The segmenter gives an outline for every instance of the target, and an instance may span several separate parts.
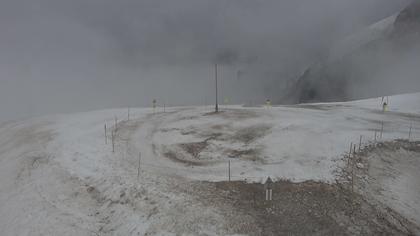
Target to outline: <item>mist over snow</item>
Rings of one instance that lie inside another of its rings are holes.
[[[37,0],[0,0],[0,235],[227,235],[420,235],[420,82],[420,1],[400,0]],[[215,72],[218,67],[218,105],[215,110]]]
[[[150,106],[152,99],[171,105],[191,105],[210,104],[213,100],[213,89],[214,63],[220,64],[220,98],[231,103],[263,102],[267,98],[276,97],[286,86],[288,81],[299,74],[315,61],[326,58],[332,44],[365,27],[403,9],[410,2],[406,0],[304,0],[300,1],[280,0],[122,0],[118,1],[106,0],[1,0],[0,5],[0,121],[50,113],[80,111],[113,107]]]

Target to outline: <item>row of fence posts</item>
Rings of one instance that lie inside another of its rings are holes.
[[[111,129],[111,139],[112,151],[114,154],[115,150],[115,145],[116,133],[118,129],[118,120],[117,116],[115,116],[114,121],[114,127],[115,128]],[[104,131],[105,145],[109,144],[108,143],[108,133],[107,135],[108,128],[106,122],[104,125]],[[130,118],[130,110],[128,107],[128,113],[127,117],[129,121]]]
[[[111,130],[111,139],[112,151],[114,154],[115,150],[115,145],[116,133],[118,129],[118,119],[116,115],[114,119],[115,120],[114,127],[115,128]],[[109,144],[108,143],[108,128],[106,124],[104,125],[104,129],[105,145]],[[129,120],[133,117],[132,116],[130,108],[129,106],[127,109],[127,121],[131,121]],[[163,103],[163,113],[166,113],[166,105],[167,104]],[[155,113],[156,103],[154,103],[153,109],[153,113]]]
[[[352,141],[350,144],[350,149],[348,157],[348,162],[346,163],[350,166],[351,164],[351,188],[353,194],[354,192],[354,172],[356,160],[356,153],[357,155],[356,149],[356,145],[355,143],[354,145]],[[384,127],[385,129],[384,121],[381,122],[381,127],[379,135],[379,139],[383,140]],[[408,135],[408,141],[412,140],[413,125],[414,124],[410,123]],[[362,149],[362,143],[363,135],[360,135],[358,149],[359,153]],[[374,143],[375,145],[378,140],[378,130],[374,129]]]
[[[111,136],[112,152],[115,153],[115,143],[116,135],[118,128],[118,120],[117,116],[115,116],[114,121],[114,127],[115,128],[111,129]],[[141,152],[139,152],[138,159],[137,177],[138,181],[140,179],[141,167]],[[108,128],[106,122],[104,125],[104,133],[105,143],[107,146],[108,142]],[[130,121],[130,115],[131,115],[130,111],[130,107],[128,107],[127,110],[127,121]],[[164,103],[163,107],[163,111],[165,114],[166,110],[166,106]],[[229,163],[229,182],[230,180],[230,161]]]
[[[116,133],[118,129],[118,118],[119,117],[115,116],[114,121],[114,127],[111,131],[111,139],[112,151],[114,154],[115,150],[115,145]],[[104,131],[105,145],[109,144],[108,143],[108,133],[107,135],[108,129],[106,122],[104,126]],[[127,110],[127,121],[130,121],[131,115],[130,111],[130,107],[128,107]]]
[[[350,149],[348,159],[348,163],[349,167],[350,165],[351,164],[351,189],[353,194],[354,192],[354,170],[356,155],[356,144],[351,143],[350,145]],[[361,149],[362,139],[362,134],[360,137],[359,148],[359,153]],[[352,162],[350,163],[350,160]],[[353,154],[353,158],[352,156]]]
[[[408,134],[408,141],[411,141],[413,132],[413,124],[411,121],[410,124]],[[383,139],[383,135],[385,127],[384,122],[383,120],[381,123],[381,127],[379,135],[379,139]],[[375,128],[374,141],[377,142],[378,138],[378,132]]]
[[[356,161],[356,156],[357,152],[361,152],[362,151],[363,139],[363,135],[360,135],[359,140],[358,146],[357,148],[357,144],[353,144],[353,142],[350,143],[350,148],[348,158],[348,163],[349,167],[351,164],[351,190],[353,194],[354,192],[355,169]],[[228,180],[230,183],[231,179],[231,161],[229,160],[227,164],[228,164],[227,169],[227,174]],[[381,123],[381,127],[379,135],[380,139],[382,139],[385,126],[383,120]],[[412,132],[413,128],[412,123],[410,123],[408,139],[410,141],[412,136]],[[376,144],[378,136],[378,134],[377,136],[378,130],[375,129],[374,140]],[[271,198],[272,193],[270,193],[270,198],[269,196],[268,200],[271,200],[272,196]]]
[[[111,135],[112,149],[113,154],[115,151],[115,131],[113,128],[111,131]],[[107,146],[108,142],[107,130],[107,126],[105,123],[104,127],[104,131],[105,143]]]
[[[359,153],[362,149],[363,141],[363,135],[360,135],[358,147],[357,148],[357,144],[355,144],[351,143],[350,146],[348,162],[349,166],[350,164],[350,159],[354,159],[356,154],[357,154],[356,149],[357,149]],[[227,169],[227,174],[228,180],[230,183],[231,179],[231,161],[229,160],[227,164],[228,164]],[[379,138],[382,139],[383,137],[384,127],[384,123],[382,120],[381,125],[381,127],[379,135]],[[408,141],[409,140],[411,140],[412,134],[412,124],[411,122],[409,129]],[[378,138],[378,132],[375,128],[374,133],[374,139],[375,143],[377,142]],[[353,158],[351,158],[352,156],[353,154]]]
[[[348,157],[348,165],[352,164],[351,165],[351,185],[352,193],[354,193],[354,172],[356,155],[356,151],[357,145],[352,143],[350,145],[350,149]],[[113,154],[115,151],[115,143],[116,133],[118,129],[118,119],[115,115],[115,121],[114,128],[111,132],[112,150]],[[227,173],[228,181],[231,182],[231,162],[229,159],[227,169]],[[137,178],[140,179],[141,165],[141,154],[139,151],[138,169],[137,174]],[[384,121],[382,121],[379,136],[380,139],[383,139],[384,126]],[[360,135],[358,149],[359,153],[362,149],[363,135]],[[412,137],[412,133],[413,127],[411,122],[410,124],[408,138],[409,142]],[[374,142],[376,143],[378,139],[378,131],[376,128],[374,131]],[[105,123],[104,127],[105,137],[105,144],[108,144],[107,137],[107,127]],[[128,108],[127,113],[127,120],[130,121],[130,108]],[[165,111],[165,104],[163,110]],[[349,162],[352,161],[352,163]]]

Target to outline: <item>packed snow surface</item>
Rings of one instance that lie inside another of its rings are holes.
[[[382,112],[382,98],[343,103],[310,104],[291,106],[262,107],[222,106],[219,114],[212,113],[212,107],[184,107],[132,109],[128,121],[127,109],[120,109],[58,115],[22,121],[9,122],[0,124],[0,235],[170,235],[183,234],[230,235],[219,210],[204,206],[194,200],[194,193],[186,194],[177,192],[178,186],[199,180],[212,181],[227,181],[230,166],[231,179],[262,183],[269,175],[272,179],[289,179],[295,182],[310,180],[334,182],[336,169],[341,164],[341,157],[349,151],[350,143],[359,144],[361,136],[363,144],[375,140],[389,140],[400,138],[408,138],[410,125],[412,140],[420,136],[420,94],[409,94],[389,97],[389,111]],[[114,132],[115,141],[113,153],[111,136]],[[105,139],[105,125],[108,134]]]

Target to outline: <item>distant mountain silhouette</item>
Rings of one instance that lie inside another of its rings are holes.
[[[289,87],[287,96],[281,102],[293,103],[342,101],[387,95],[399,93],[420,91],[420,1],[414,1],[399,13],[389,17],[347,38],[332,48],[329,58],[310,67]]]

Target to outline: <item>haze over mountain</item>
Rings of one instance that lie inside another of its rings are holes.
[[[419,1],[414,1],[400,12],[380,21],[357,33],[352,35],[333,47],[328,58],[308,68],[305,72],[290,88],[289,95],[289,102],[339,101],[409,92],[420,91],[419,79],[420,69],[418,65],[420,58],[420,5]]]
[[[397,12],[407,4],[408,0],[305,0],[301,1],[271,0],[260,1],[250,0],[123,0],[119,1],[105,0],[3,0],[0,4],[0,120],[5,120],[61,112],[67,112],[116,107],[139,106],[150,106],[153,98],[162,103],[182,105],[210,103],[214,101],[213,90],[213,63],[220,63],[220,99],[228,98],[231,103],[261,103],[267,98],[275,99],[283,95],[287,80],[294,78],[315,61],[326,57],[332,44],[372,23]]]
[[[388,106],[384,106],[384,94],[420,90],[418,81],[420,46],[420,3],[402,0],[91,0],[0,0],[0,235],[86,236],[143,235],[153,236],[196,235],[228,236],[327,235],[420,235],[420,92],[387,96]],[[346,100],[361,97],[374,97],[343,102],[281,105],[274,102],[296,103]],[[273,100],[273,107],[265,103],[267,98]]]

